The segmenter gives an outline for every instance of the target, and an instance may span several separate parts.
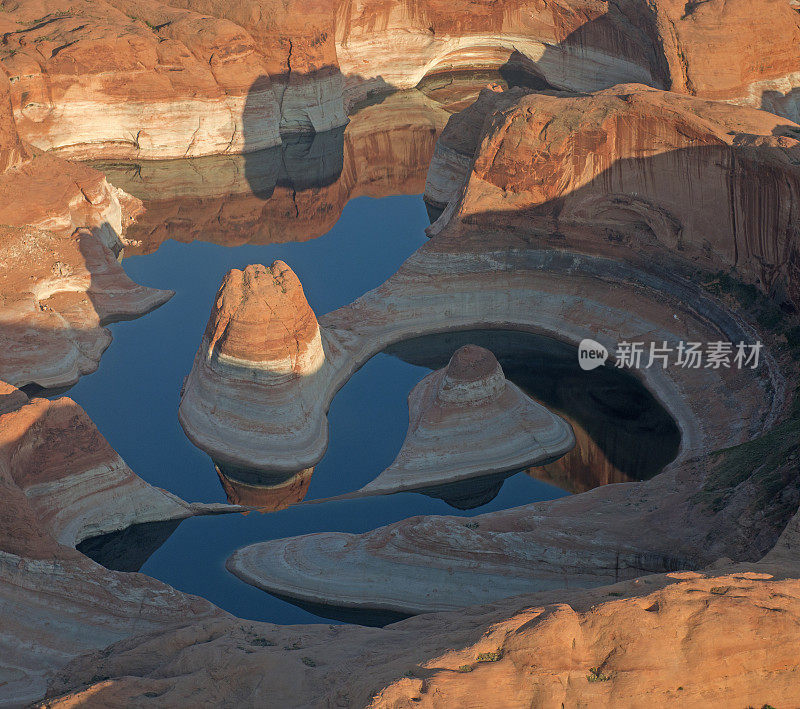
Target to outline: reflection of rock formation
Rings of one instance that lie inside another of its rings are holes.
[[[506,479],[514,475],[515,471],[494,474],[469,479],[458,482],[422,488],[414,491],[442,500],[452,507],[462,510],[475,509],[491,502],[499,493]]]
[[[292,473],[313,466],[322,456],[327,445],[327,426],[312,412],[323,391],[318,387],[325,382],[317,375],[327,360],[321,330],[296,275],[285,263],[276,260],[269,269],[259,265],[229,271],[221,285],[191,372],[185,383],[179,413],[180,421],[188,437],[222,465]]]
[[[426,376],[409,394],[409,429],[400,451],[391,465],[362,489],[363,493],[387,493],[446,485],[484,476],[518,470],[537,463],[553,462],[572,448],[574,441],[571,429],[564,421],[533,401],[505,378],[502,369],[490,350],[467,344],[455,351],[447,367]]]
[[[542,466],[531,467],[527,472],[532,477],[554,485],[571,493],[580,493],[604,485],[642,479],[625,473],[614,465],[605,454],[602,446],[597,444],[588,432],[575,421],[562,413],[562,415],[572,426],[576,441],[574,448],[558,461]],[[648,455],[651,451],[644,449],[644,443],[639,443],[639,456],[635,456],[632,466],[632,470],[639,470],[645,465],[652,464],[654,458]],[[628,451],[624,448],[618,450]],[[607,445],[607,441],[602,442]]]
[[[591,95],[514,95],[511,107],[505,95],[487,92],[471,112],[486,114],[485,130],[470,134],[474,161],[467,160],[471,147],[458,136],[463,120],[452,119],[453,132],[445,130],[437,156],[442,167],[431,168],[431,199],[439,204],[446,195],[452,196],[449,207],[430,231],[499,228],[543,230],[560,235],[559,245],[600,251],[615,243],[632,244],[639,252],[657,245],[697,265],[716,270],[735,266],[743,276],[779,293],[798,281],[797,205],[800,201],[800,127],[772,114],[635,86],[623,86]],[[453,153],[464,168],[463,189],[454,190]]]
[[[217,473],[228,500],[232,504],[255,508],[262,512],[279,511],[302,501],[307,494],[314,468],[304,469],[295,474],[279,477],[262,475],[255,471],[244,480],[240,472],[234,473],[216,466]]]
[[[636,373],[674,418],[682,436],[677,458],[669,470],[640,485],[608,485],[584,494],[478,517],[478,529],[466,530],[462,521],[451,518],[416,518],[358,535],[329,532],[263,542],[231,556],[229,566],[241,577],[273,593],[312,602],[416,613],[494,601],[505,596],[572,585],[590,587],[654,572],[669,571],[715,560],[729,545],[738,543],[738,526],[729,524],[711,546],[701,543],[714,525],[713,517],[688,501],[703,483],[693,460],[715,449],[747,441],[771,427],[783,409],[786,393],[776,362],[768,357],[759,369],[649,367]],[[436,236],[424,245],[383,285],[319,320],[330,346],[324,391],[330,396],[368,356],[401,339],[449,330],[501,327],[543,333],[576,345],[585,337],[598,338],[612,352],[618,342],[631,341],[675,347],[678,342],[750,341],[750,328],[688,279],[660,269],[670,262],[669,253],[661,251],[657,269],[625,262],[629,247],[607,248],[613,258],[535,247],[527,234],[483,232],[478,236]],[[596,404],[620,413],[620,402],[601,393]],[[321,398],[312,414],[322,419],[330,398]],[[606,367],[585,374],[603,379]],[[686,514],[692,518],[691,530],[686,530]]]
[[[132,244],[126,248],[125,255],[154,252],[166,238],[186,242],[201,240],[227,245],[275,243],[313,239],[331,230],[348,200],[363,195],[378,197],[394,194],[421,194],[436,139],[447,119],[447,114],[417,92],[403,92],[361,109],[344,129],[308,136],[287,137],[282,146],[242,156],[222,156],[177,160],[98,164],[112,183],[142,198],[147,208],[128,232]]]

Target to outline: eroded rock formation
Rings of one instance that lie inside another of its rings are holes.
[[[570,425],[533,401],[504,377],[502,369],[492,353],[481,347],[468,345],[456,350],[447,367],[425,377],[409,394],[409,430],[400,452],[390,466],[360,491],[367,493],[384,493],[425,488],[430,486],[452,483],[483,475],[513,471],[538,463],[554,462],[574,446],[574,438]]]
[[[138,316],[162,304],[171,297],[172,292],[139,286],[129,279],[111,251],[94,233],[82,228],[67,237],[29,227],[0,227],[0,243],[3,252],[0,273],[0,376],[16,385],[36,384],[42,387],[57,387],[74,383],[81,375],[96,370],[101,355],[111,342],[111,335],[102,325],[115,319]]]
[[[760,106],[797,119],[800,20],[790,3],[780,0],[692,3],[664,0],[644,6],[632,0],[609,5],[598,0],[563,0],[545,5],[534,1],[434,3],[331,0],[315,3],[244,0],[233,5],[215,0],[62,1],[23,0],[3,13],[2,26],[6,39],[0,59],[11,82],[12,103],[23,137],[35,146],[81,157],[136,157],[155,158],[247,152],[279,144],[281,132],[320,132],[346,124],[348,112],[373,94],[414,87],[428,75],[488,68],[525,76],[532,85],[589,92],[624,82],[639,82],[680,92]]]
[[[800,126],[772,114],[635,86],[620,86],[590,95],[507,95],[486,91],[465,117],[451,119],[452,130],[445,129],[428,178],[427,194],[439,206],[449,195],[449,206],[432,230],[468,228],[514,228],[531,232],[541,230],[566,237],[566,243],[601,252],[611,243],[625,242],[642,250],[653,244],[706,269],[736,268],[740,276],[779,296],[797,299],[798,263],[797,205],[800,194]],[[485,117],[480,131],[462,132],[463,123],[479,124],[481,112]],[[466,166],[458,190],[453,165]]]
[[[276,260],[269,269],[260,265],[248,266],[243,272],[233,268],[223,279],[191,372],[184,385],[178,418],[188,437],[222,465],[293,473],[313,466],[322,456],[327,445],[327,425],[323,417],[315,415],[319,399],[324,396],[324,376],[320,374],[326,367],[326,354],[322,332],[296,275],[285,263]]]

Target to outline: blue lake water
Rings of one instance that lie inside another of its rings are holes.
[[[88,411],[105,437],[139,476],[190,501],[225,502],[225,495],[210,459],[187,440],[177,421],[180,385],[189,371],[222,276],[230,269],[258,262],[268,264],[280,257],[297,272],[312,308],[320,315],[351,301],[388,278],[406,258],[424,242],[428,218],[421,196],[396,196],[377,199],[359,197],[348,203],[335,227],[323,237],[303,243],[231,247],[195,242],[186,245],[167,240],[154,254],[127,258],[122,262],[128,274],[139,284],[176,290],[173,300],[140,319],[110,325],[114,338],[96,373],[84,377],[67,393]],[[224,561],[236,548],[266,539],[327,530],[361,532],[418,514],[472,515],[567,494],[559,489],[521,474],[508,478],[496,498],[476,510],[460,511],[437,499],[414,493],[296,507],[273,513],[194,518],[183,522],[140,570],[185,591],[197,594],[242,617],[284,623],[321,622],[320,618],[239,581],[224,569]],[[374,477],[395,458],[407,429],[407,394],[430,369],[381,353],[366,363],[335,397],[330,412],[330,447],[312,475],[307,500],[353,491]]]

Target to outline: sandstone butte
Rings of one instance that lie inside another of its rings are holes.
[[[80,156],[173,156],[254,149],[277,143],[279,134],[344,121],[344,112],[389,77],[393,85],[413,85],[424,74],[474,64],[513,63],[558,88],[586,91],[623,81],[642,81],[678,92],[767,108],[785,119],[658,93],[660,119],[677,114],[667,145],[687,149],[684,126],[700,145],[719,146],[721,152],[680,165],[659,196],[681,228],[637,202],[642,181],[619,179],[613,209],[572,211],[553,233],[556,211],[537,214],[541,197],[529,179],[536,109],[532,104],[512,122],[524,148],[515,159],[509,143],[479,169],[481,186],[470,170],[441,232],[381,288],[318,321],[339,364],[329,381],[340,386],[359,363],[389,342],[440,327],[443,310],[455,327],[498,322],[506,312],[519,327],[542,328],[572,341],[603,324],[602,341],[649,332],[651,339],[762,337],[769,348],[763,373],[704,372],[671,378],[654,373],[646,382],[676,416],[684,439],[676,464],[649,482],[612,486],[557,502],[476,517],[477,528],[451,517],[418,518],[319,547],[302,536],[284,547],[336,572],[328,600],[385,608],[398,601],[392,589],[409,588],[397,609],[460,610],[416,617],[383,629],[250,623],[140,574],[110,572],[74,550],[79,540],[134,524],[208,511],[144,484],[120,459],[71,400],[29,399],[13,386],[0,384],[0,611],[0,703],[67,707],[244,703],[280,706],[609,706],[792,706],[798,702],[796,652],[800,619],[797,408],[792,406],[798,355],[785,319],[758,296],[748,300],[724,278],[690,269],[730,267],[787,305],[796,300],[796,152],[798,15],[792,2],[658,2],[647,12],[630,3],[516,5],[506,14],[487,8],[370,3],[314,6],[264,3],[160,3],[48,3],[32,0],[0,14],[3,65],[12,111],[0,99],[0,178],[12,196],[54,189],[52,201],[4,199],[9,239],[24,231],[56,259],[24,274],[40,282],[83,235],[106,259],[138,205],[89,169],[39,154],[30,145]],[[699,200],[708,181],[709,238],[668,197],[690,181]],[[664,133],[630,106],[637,160],[663,153]],[[616,164],[632,156],[613,147],[626,130],[589,120],[570,139],[597,148],[605,132],[613,136],[606,158]],[[495,229],[488,233],[479,214],[460,212],[485,187]],[[734,230],[718,226],[733,202],[720,189],[720,170],[739,191]],[[372,590],[350,582],[355,560],[376,571]],[[289,580],[297,597],[313,586],[295,567]],[[584,111],[571,110],[567,96],[555,113],[581,125]],[[495,588],[468,570],[487,561]],[[530,210],[527,229],[513,219],[516,206]],[[497,144],[481,125],[475,148]],[[93,320],[81,335],[93,340],[101,331]],[[246,336],[235,335],[231,349],[251,347]],[[10,270],[15,303],[20,275]],[[94,258],[75,263],[90,273]],[[746,177],[766,191],[746,190]]]
[[[224,468],[238,468],[290,473],[311,467],[319,461],[327,445],[327,424],[323,417],[315,415],[325,381],[320,372],[326,368],[326,354],[322,332],[296,275],[285,263],[276,260],[269,268],[259,265],[248,266],[244,271],[233,269],[223,279],[191,371],[184,384],[178,417],[188,437]]]
[[[363,488],[361,492],[384,493],[417,489],[456,482],[483,475],[513,471],[532,465],[553,462],[568,452],[575,442],[571,428],[565,421],[532,400],[513,384],[505,379],[501,366],[490,351],[473,345],[465,345],[454,353],[447,367],[425,377],[409,394],[409,429],[400,451],[391,465]]]
[[[800,584],[786,575],[795,569],[800,520],[794,519],[762,562],[736,566],[726,562],[703,572],[674,572],[621,582],[601,589],[541,592],[502,600],[466,613],[449,613],[415,618],[381,629],[352,626],[281,626],[237,620],[204,602],[141,575],[108,571],[79,554],[71,546],[91,517],[93,529],[112,529],[145,512],[185,511],[185,504],[144,484],[123,465],[78,406],[67,400],[30,400],[13,387],[0,387],[3,439],[0,443],[0,479],[7,502],[0,517],[0,597],[8,630],[1,638],[3,683],[0,696],[17,704],[31,701],[41,706],[124,706],[132,704],[183,705],[194,703],[200,690],[206,703],[233,701],[291,707],[317,706],[333,699],[343,705],[378,707],[464,705],[497,700],[509,707],[591,700],[595,706],[636,706],[645,697],[654,702],[699,706],[719,701],[780,706],[796,699],[794,659],[800,610]],[[85,506],[65,496],[77,480],[88,478],[103,504]]]
[[[450,71],[504,68],[527,76],[529,81],[565,90],[592,91],[624,82],[639,82],[678,92],[761,107],[797,120],[800,77],[800,17],[786,0],[715,0],[699,3],[665,0],[646,4],[630,0],[610,4],[597,0],[562,0],[544,5],[536,0],[512,0],[501,5],[460,0],[454,3],[366,0],[362,2],[246,0],[232,4],[215,0],[58,0],[20,0],[1,14],[0,25],[5,38],[0,60],[10,81],[13,110],[23,138],[38,147],[77,157],[177,157],[253,151],[280,144],[282,134],[324,131],[347,123],[347,114],[371,95],[416,86],[424,77]]]

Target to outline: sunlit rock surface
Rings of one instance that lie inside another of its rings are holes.
[[[111,334],[102,325],[110,321],[138,316],[162,304],[171,297],[172,292],[139,286],[129,279],[112,252],[94,233],[82,228],[67,236],[28,227],[0,227],[0,247],[3,253],[0,269],[0,377],[18,386],[34,383],[42,387],[56,387],[74,383],[81,375],[96,370],[101,355],[111,342]]]
[[[613,243],[628,243],[640,249],[653,244],[708,270],[736,267],[741,275],[772,294],[797,300],[798,260],[797,206],[800,194],[800,126],[767,112],[685,97],[640,86],[620,86],[591,95],[512,95],[511,106],[505,94],[486,91],[470,111],[470,121],[477,125],[484,113],[483,131],[466,133],[460,129],[465,120],[455,116],[443,134],[428,179],[432,203],[439,204],[443,196],[451,195],[450,204],[430,231],[476,229],[546,230],[570,240],[570,230],[590,230],[580,242],[581,248],[601,251]],[[459,190],[455,190],[451,155],[470,156]]]
[[[245,704],[302,708],[330,704],[378,708],[500,705],[511,708],[587,702],[600,707],[638,707],[643,700],[656,704],[702,705],[722,701],[735,705],[791,704],[797,697],[794,663],[800,600],[799,582],[776,575],[768,564],[704,572],[657,575],[592,591],[578,590],[531,594],[462,612],[415,618],[381,629],[346,626],[281,626],[215,618],[179,627],[169,626],[114,645],[109,652],[88,653],[66,666],[49,688],[49,706],[66,707],[84,703],[106,706],[192,704],[201,688],[204,702],[221,703],[234,699]],[[213,672],[225,681],[208,679]]]
[[[124,229],[141,210],[141,202],[114,186],[97,170],[50,155],[33,154],[22,145],[5,91],[0,94],[0,134],[4,138],[0,162],[5,169],[0,176],[0,378],[16,385],[36,384],[45,388],[72,384],[83,374],[94,371],[112,336],[102,325],[114,320],[139,316],[168,300],[172,292],[142,287],[130,281],[117,261]]]
[[[492,353],[480,347],[468,345],[456,350],[447,367],[425,377],[409,395],[409,430],[400,452],[391,465],[360,491],[374,493],[387,493],[457,482],[479,476],[516,470],[538,463],[551,462],[565,454],[574,444],[574,437],[568,424],[528,398],[520,389],[505,379],[502,369]]]
[[[280,144],[281,134],[321,132],[347,124],[347,113],[376,94],[413,87],[430,75],[490,68],[527,76],[530,83],[576,91],[592,91],[626,82],[638,82],[679,92],[763,107],[796,120],[800,79],[799,18],[789,2],[776,0],[694,3],[664,0],[644,6],[632,0],[612,4],[591,0],[563,0],[545,5],[531,0],[498,3],[450,2],[319,1],[243,0],[234,4],[212,0],[140,0],[133,4],[119,0],[60,0],[56,3],[25,0],[3,12],[4,43],[0,60],[9,79],[14,112],[24,138],[37,147],[83,158],[159,158],[249,152]]]
[[[259,265],[229,271],[221,285],[191,372],[184,385],[179,413],[180,422],[189,438],[222,465],[293,473],[314,465],[322,456],[327,445],[327,422],[317,414],[318,402],[324,397],[326,354],[322,332],[296,275],[284,262],[276,261],[269,268]]]

